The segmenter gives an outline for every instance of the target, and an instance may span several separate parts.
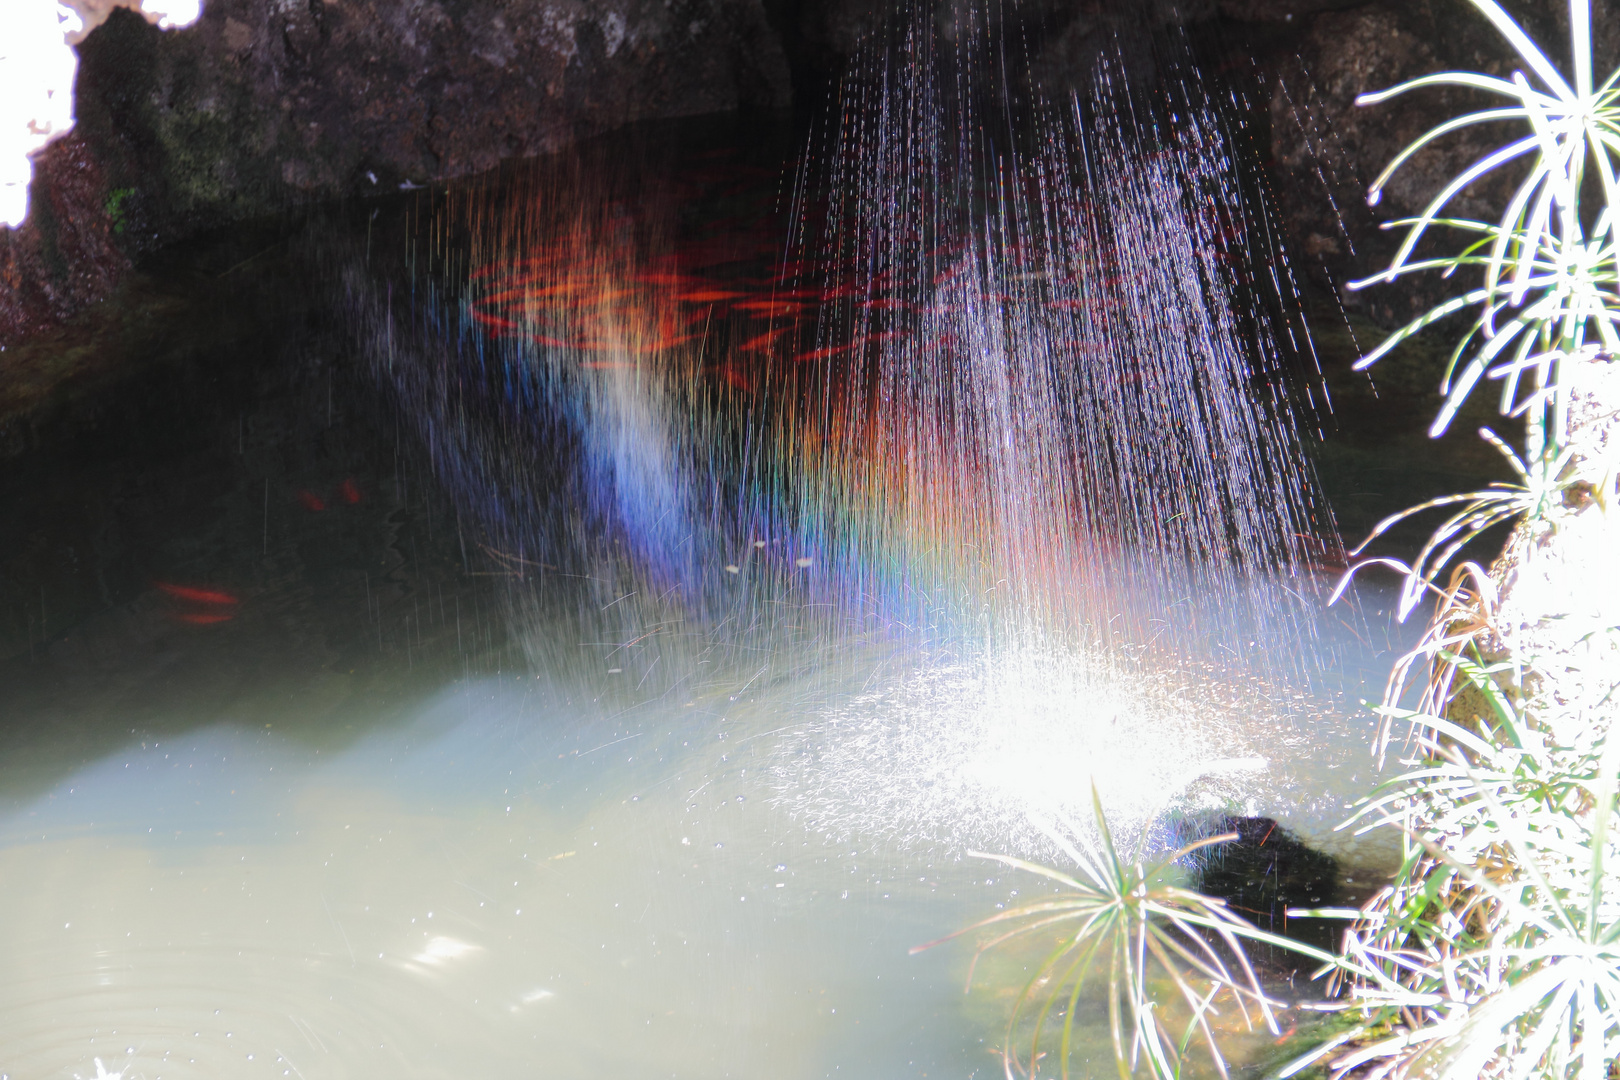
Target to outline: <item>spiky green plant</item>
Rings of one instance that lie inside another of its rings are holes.
[[[1490,429],[1480,428],[1480,436],[1501,452],[1518,481],[1492,484],[1484,490],[1439,496],[1384,518],[1350,554],[1357,558],[1376,540],[1402,520],[1445,507],[1457,508],[1435,529],[1410,565],[1400,560],[1387,557],[1360,559],[1343,578],[1329,600],[1332,604],[1346,591],[1356,570],[1377,564],[1396,570],[1403,578],[1395,613],[1402,622],[1416,606],[1434,591],[1434,582],[1468,544],[1493,527],[1515,521],[1541,518],[1579,479],[1570,467],[1575,456],[1569,447],[1526,461]]]
[[[1523,458],[1488,431],[1482,433],[1509,457],[1518,482],[1432,501],[1380,524],[1374,538],[1403,516],[1441,506],[1459,507],[1404,571],[1401,618],[1427,593],[1442,597],[1423,643],[1398,665],[1386,691],[1378,753],[1387,747],[1391,722],[1406,720],[1415,736],[1408,772],[1382,786],[1357,814],[1362,828],[1397,827],[1406,839],[1406,858],[1395,882],[1357,915],[1340,965],[1361,1023],[1346,1035],[1350,1050],[1332,1064],[1357,1076],[1608,1078],[1620,1053],[1620,853],[1612,826],[1620,768],[1620,737],[1612,723],[1620,681],[1620,626],[1599,627],[1557,645],[1558,655],[1531,655],[1516,629],[1548,613],[1518,614],[1509,630],[1496,626],[1498,581],[1475,564],[1464,564],[1444,591],[1435,582],[1468,541],[1490,526],[1517,518],[1551,541],[1570,512],[1596,513],[1605,528],[1614,479],[1600,433],[1572,431],[1571,402],[1603,381],[1593,375],[1620,350],[1620,251],[1615,153],[1620,149],[1620,70],[1594,86],[1589,0],[1570,0],[1571,81],[1493,0],[1469,0],[1503,35],[1528,68],[1504,79],[1473,73],[1433,74],[1358,100],[1370,105],[1427,85],[1482,89],[1507,101],[1441,124],[1400,153],[1372,187],[1373,202],[1394,171],[1434,141],[1471,124],[1523,120],[1529,132],[1480,159],[1443,188],[1418,217],[1391,223],[1408,231],[1389,269],[1358,287],[1424,270],[1478,274],[1478,284],[1397,331],[1359,365],[1369,365],[1417,332],[1456,312],[1474,310],[1474,321],[1454,351],[1441,385],[1447,399],[1431,430],[1440,434],[1482,378],[1502,380],[1501,412],[1527,421]],[[1443,216],[1446,206],[1471,183],[1514,161],[1526,173],[1496,224]],[[1420,240],[1439,227],[1461,234],[1463,245],[1452,255],[1413,259]],[[1409,677],[1420,670],[1428,677],[1415,708],[1401,707]],[[1327,1046],[1297,1063],[1328,1056]]]
[[[1344,1007],[1361,1012],[1353,1049],[1332,1064],[1368,1077],[1432,1076],[1452,1080],[1488,1077],[1605,1079],[1620,1054],[1620,837],[1614,828],[1620,741],[1608,724],[1592,724],[1574,745],[1560,745],[1538,718],[1538,709],[1556,708],[1553,686],[1526,696],[1520,657],[1488,663],[1437,644],[1431,654],[1483,707],[1473,724],[1422,710],[1388,710],[1388,717],[1410,722],[1418,736],[1409,771],[1381,786],[1352,819],[1363,828],[1395,827],[1406,837],[1406,857],[1394,883],[1371,901],[1348,936],[1341,970],[1353,972],[1351,995]],[[1328,1055],[1324,1047],[1297,1064]]]
[[[1184,1076],[1190,1052],[1201,1043],[1218,1073],[1226,1076],[1226,1064],[1210,1020],[1223,1006],[1237,1009],[1245,1025],[1259,1024],[1276,1035],[1275,1002],[1268,997],[1244,952],[1244,940],[1280,946],[1329,964],[1337,962],[1329,953],[1260,930],[1227,910],[1223,902],[1177,885],[1175,865],[1197,850],[1237,838],[1227,833],[1187,845],[1149,865],[1117,848],[1093,786],[1096,840],[1070,822],[1034,822],[1075,865],[1072,873],[1003,855],[971,853],[1056,882],[1063,890],[1041,899],[1013,907],[938,940],[912,949],[913,954],[969,933],[994,931],[978,944],[968,982],[984,952],[1020,938],[1045,937],[1053,942],[1017,996],[1007,1024],[1002,1053],[1006,1075],[1035,1077],[1055,1026],[1057,1071],[1067,1079],[1084,988],[1101,979],[1113,1051],[1122,1079],[1145,1067],[1151,1076],[1165,1080]],[[1020,1045],[1027,1027],[1027,1050]]]
[[[1446,72],[1426,75],[1356,99],[1360,105],[1376,105],[1408,92],[1433,87],[1469,87],[1505,100],[1500,105],[1471,112],[1438,125],[1400,152],[1372,185],[1368,201],[1376,204],[1391,177],[1417,154],[1452,133],[1471,125],[1523,121],[1529,131],[1471,164],[1440,190],[1417,216],[1388,223],[1406,234],[1389,268],[1350,287],[1389,283],[1415,272],[1478,273],[1478,282],[1397,330],[1356,365],[1363,370],[1422,330],[1459,312],[1474,311],[1474,320],[1454,349],[1441,383],[1446,399],[1430,430],[1442,434],[1482,378],[1501,381],[1500,412],[1526,420],[1526,448],[1522,458],[1509,454],[1520,483],[1424,504],[1380,523],[1374,538],[1402,517],[1441,505],[1462,505],[1409,568],[1400,610],[1403,618],[1466,542],[1500,521],[1544,513],[1559,492],[1575,484],[1583,462],[1567,452],[1571,397],[1582,381],[1582,365],[1610,362],[1620,349],[1620,231],[1616,155],[1620,148],[1620,69],[1593,84],[1590,0],[1570,1],[1572,82],[1495,0],[1469,0],[1498,30],[1527,67],[1506,79],[1473,72]],[[1513,164],[1527,170],[1497,223],[1447,216],[1446,208],[1474,182]],[[1438,229],[1457,233],[1459,246],[1449,254],[1415,258],[1420,241]],[[1601,202],[1582,201],[1594,178]]]

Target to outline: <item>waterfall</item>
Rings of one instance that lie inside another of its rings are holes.
[[[806,718],[778,764],[798,810],[829,828],[959,829],[968,804],[983,833],[1004,836],[1029,802],[1086,801],[1088,773],[1145,819],[1199,778],[1253,771],[1255,714],[1281,719],[1316,664],[1314,554],[1338,544],[1310,472],[1290,400],[1311,358],[1294,285],[1237,123],[1175,43],[1162,44],[1152,88],[1132,81],[1122,53],[1103,57],[1087,92],[1049,100],[1009,63],[1007,43],[967,16],[946,35],[931,21],[901,19],[848,73],[833,111],[765,202],[719,185],[702,154],[667,146],[632,168],[623,143],[593,146],[490,185],[451,191],[417,209],[411,259],[392,286],[377,269],[348,273],[372,358],[425,441],[494,571],[510,577],[509,606],[537,668],[593,680],[612,673],[636,700],[740,697],[777,687]],[[849,737],[851,708],[869,720],[860,738]]]

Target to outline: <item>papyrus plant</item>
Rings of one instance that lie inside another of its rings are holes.
[[[1620,616],[1596,620],[1549,656],[1526,651],[1546,636],[1522,637],[1497,624],[1499,580],[1475,564],[1464,564],[1445,590],[1435,582],[1466,542],[1491,525],[1516,518],[1552,528],[1563,509],[1584,502],[1606,516],[1613,490],[1612,456],[1590,430],[1576,431],[1574,404],[1592,399],[1619,350],[1616,151],[1620,148],[1620,71],[1594,82],[1589,0],[1570,0],[1570,67],[1561,71],[1494,0],[1469,0],[1500,32],[1525,66],[1507,79],[1475,73],[1433,74],[1358,100],[1369,105],[1430,85],[1472,88],[1497,98],[1499,103],[1441,124],[1400,153],[1372,187],[1372,199],[1410,157],[1454,131],[1478,123],[1518,122],[1519,134],[1445,184],[1418,216],[1391,224],[1407,232],[1389,268],[1359,287],[1430,269],[1464,281],[1464,291],[1401,329],[1360,362],[1364,368],[1422,329],[1460,311],[1473,313],[1443,378],[1446,401],[1431,430],[1439,435],[1482,379],[1501,381],[1500,412],[1525,419],[1524,456],[1486,432],[1515,468],[1517,482],[1432,501],[1382,522],[1373,536],[1408,514],[1446,504],[1457,508],[1408,568],[1400,608],[1402,618],[1429,592],[1442,597],[1422,645],[1398,665],[1383,704],[1382,754],[1392,720],[1412,725],[1408,772],[1383,786],[1359,811],[1362,824],[1401,829],[1408,855],[1395,881],[1357,917],[1340,964],[1362,1022],[1335,1067],[1361,1076],[1512,1077],[1609,1079],[1620,1048],[1620,864],[1614,829],[1620,736],[1612,723],[1620,677]],[[1524,173],[1498,222],[1447,217],[1446,207],[1471,184],[1507,166]],[[1418,257],[1419,242],[1444,232],[1457,239],[1451,254]],[[1420,670],[1428,685],[1415,708],[1400,707],[1407,675]]]
[[[1405,838],[1406,858],[1393,884],[1377,895],[1352,925],[1338,970],[1348,976],[1349,992],[1341,1007],[1361,1017],[1348,1048],[1324,1047],[1306,1060],[1339,1049],[1334,1075],[1451,1080],[1504,1077],[1570,1080],[1609,1080],[1620,1051],[1620,850],[1615,823],[1620,732],[1592,716],[1568,745],[1553,739],[1538,714],[1558,706],[1557,679],[1544,679],[1534,695],[1525,693],[1523,656],[1488,661],[1470,646],[1455,652],[1441,636],[1431,635],[1423,650],[1455,685],[1471,690],[1479,709],[1466,721],[1426,709],[1388,710],[1387,719],[1409,721],[1416,732],[1407,772],[1385,784],[1361,806],[1355,820],[1362,828],[1395,827]]]
[[[1073,869],[1058,869],[1003,855],[971,853],[1044,878],[1062,887],[1047,897],[1012,907],[934,942],[913,948],[914,953],[970,933],[985,932],[974,957],[1020,938],[1044,941],[1046,950],[1016,997],[1005,1031],[1002,1055],[1006,1077],[1070,1076],[1070,1059],[1078,1049],[1076,1021],[1087,1004],[1096,1007],[1100,990],[1115,1061],[1122,1079],[1143,1072],[1157,1080],[1187,1077],[1195,1056],[1203,1057],[1220,1077],[1228,1074],[1213,1019],[1227,1009],[1243,1024],[1278,1034],[1275,1006],[1247,958],[1243,944],[1250,941],[1280,947],[1332,966],[1335,958],[1311,946],[1263,931],[1228,910],[1224,901],[1177,885],[1177,865],[1199,850],[1237,838],[1229,833],[1195,842],[1147,863],[1137,854],[1117,847],[1093,786],[1095,838],[1068,820],[1034,822],[1069,860]]]
[[[1372,185],[1368,201],[1376,204],[1390,178],[1415,155],[1465,126],[1519,122],[1518,136],[1477,160],[1436,193],[1419,215],[1387,224],[1406,233],[1388,269],[1350,287],[1392,283],[1410,274],[1433,271],[1464,281],[1464,290],[1397,330],[1356,365],[1365,369],[1419,331],[1463,312],[1474,319],[1454,349],[1442,380],[1445,401],[1430,430],[1441,434],[1482,380],[1499,381],[1501,414],[1525,419],[1526,443],[1522,457],[1488,434],[1510,460],[1518,481],[1485,491],[1446,497],[1401,512],[1377,525],[1369,541],[1409,515],[1446,504],[1457,508],[1409,568],[1399,610],[1404,619],[1463,545],[1488,527],[1516,517],[1541,515],[1569,488],[1582,481],[1584,461],[1569,449],[1571,401],[1582,383],[1584,366],[1612,363],[1620,347],[1620,259],[1616,154],[1620,144],[1620,69],[1594,82],[1589,0],[1571,0],[1569,78],[1494,0],[1468,0],[1497,28],[1525,66],[1507,79],[1469,71],[1430,74],[1357,99],[1360,105],[1376,105],[1412,91],[1445,86],[1479,90],[1498,102],[1442,123],[1402,150]],[[1498,222],[1448,216],[1448,206],[1472,184],[1506,167],[1525,171]],[[1448,253],[1418,256],[1426,236]],[[1590,485],[1601,496],[1607,496],[1608,479]]]

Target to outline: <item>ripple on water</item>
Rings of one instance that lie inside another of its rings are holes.
[[[857,1051],[877,1017],[917,1017],[934,1061],[964,1053],[953,1006],[960,989],[944,953],[909,959],[905,950],[996,901],[979,868],[947,867],[919,881],[904,858],[819,844],[768,806],[764,773],[722,741],[701,739],[690,711],[648,718],[651,771],[605,752],[564,760],[490,736],[510,725],[509,698],[480,697],[497,715],[468,715],[459,727],[419,718],[365,749],[363,762],[287,767],[281,790],[257,803],[275,828],[207,830],[234,789],[214,783],[181,826],[184,841],[135,828],[92,826],[61,810],[40,837],[0,846],[0,954],[9,958],[0,996],[0,1038],[12,1076],[95,1077],[95,1064],[135,1077],[520,1075],[545,1062],[548,1076],[634,1075],[657,1069],[700,1075],[764,1071],[809,1078],[842,1061],[845,1075],[888,1075],[897,1055],[918,1053],[906,1039],[881,1052]],[[158,783],[125,790],[125,825],[175,801]],[[264,768],[246,751],[219,756],[226,778]],[[438,761],[447,766],[430,792],[417,783]],[[496,799],[486,783],[495,771],[507,777]],[[398,776],[379,775],[378,762],[393,759]]]
[[[245,912],[209,914],[155,897],[144,903],[62,904],[74,914],[54,926],[8,907],[9,937],[32,936],[32,942],[8,946],[8,978],[0,994],[0,1024],[9,1069],[17,1076],[95,1076],[97,1056],[107,1070],[140,1077],[330,1075],[333,1062],[406,1066],[429,1057],[423,1042],[458,1004],[417,977],[406,965],[381,958],[351,959],[346,953],[297,944],[298,933],[250,933],[229,925]],[[101,862],[131,884],[152,879],[119,867],[121,858]],[[477,1015],[456,1016],[457,1027],[476,1028]],[[277,905],[253,908],[255,916]]]

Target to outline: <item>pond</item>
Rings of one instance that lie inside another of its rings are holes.
[[[1330,444],[1317,487],[1297,433],[1321,422],[1283,384],[1322,377],[1266,367],[1262,350],[1304,314],[1229,319],[1241,290],[1208,271],[1188,285],[1162,247],[1133,253],[1125,209],[1179,221],[1185,189],[1151,204],[1154,185],[1223,179],[1216,122],[1180,135],[1177,170],[1094,175],[1070,228],[1117,230],[1067,286],[1028,253],[1067,234],[1020,225],[973,249],[955,225],[908,233],[905,205],[861,235],[840,224],[846,180],[815,173],[801,132],[718,120],[638,131],[467,184],[244,227],[164,254],[117,301],[28,353],[70,366],[69,389],[12,424],[4,466],[0,801],[0,1074],[9,1077],[430,1076],[933,1077],[999,1075],[1007,972],[962,989],[971,946],[908,951],[1031,894],[1038,884],[969,851],[1054,858],[1030,814],[1085,816],[1094,784],[1117,829],[1160,851],[1192,821],[1266,815],[1339,858],[1348,900],[1373,889],[1390,850],[1333,830],[1374,779],[1366,709],[1411,629],[1394,625],[1376,581],[1327,610],[1337,539],[1320,507],[1364,492],[1364,477],[1336,475]],[[1107,344],[1086,352],[1090,383],[1041,383],[1114,309],[1133,302]],[[1241,208],[1215,224],[1183,223],[1187,250],[1250,219]],[[1112,1053],[1100,1040],[1075,1065],[1110,1076]],[[982,223],[994,184],[961,196]],[[1314,504],[1316,535],[1286,537]],[[1227,237],[1223,266],[1253,252]]]

